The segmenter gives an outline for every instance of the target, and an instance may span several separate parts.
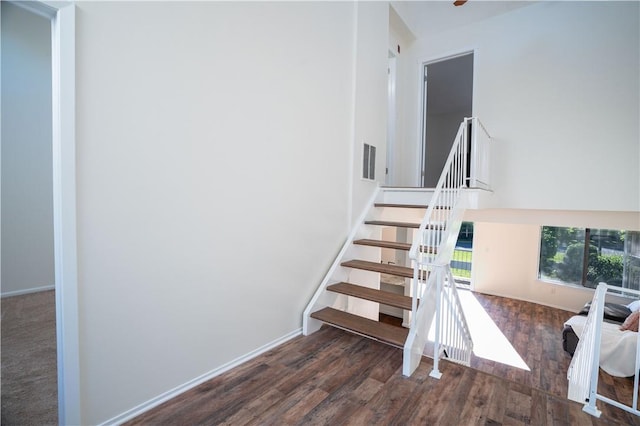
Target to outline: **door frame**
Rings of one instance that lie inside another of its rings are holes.
[[[15,5],[50,20],[51,24],[52,98],[52,143],[54,263],[57,355],[58,413],[59,424],[81,424],[78,307],[76,216],[76,183],[75,122],[75,4],[68,1],[57,1],[39,0],[34,2],[10,1]]]
[[[424,187],[424,178],[423,173],[426,145],[426,122],[427,90],[424,72],[425,67],[429,65],[467,55],[473,54],[473,70],[472,82],[473,86],[472,91],[472,117],[476,109],[476,83],[478,52],[478,48],[474,47],[462,49],[435,56],[424,58],[418,60],[417,81],[418,90],[416,92],[418,95],[417,103],[418,107],[417,133],[416,140],[416,156],[414,165],[416,172],[414,176],[415,187]]]
[[[385,179],[385,185],[390,186],[396,184],[395,169],[396,123],[397,105],[396,95],[397,91],[397,54],[391,49],[388,50],[388,86],[387,109],[387,143]]]

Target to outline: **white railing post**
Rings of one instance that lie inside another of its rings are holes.
[[[419,260],[413,260],[414,266],[414,271],[412,285],[413,283],[412,294],[412,300],[411,323],[412,330],[416,325],[417,311],[418,303],[418,293],[421,282],[419,276],[422,272],[420,269],[418,264]]]
[[[433,368],[429,375],[429,376],[437,379],[441,378],[442,374],[439,370],[439,363],[441,344],[441,313],[442,303],[443,281],[444,277],[443,273],[443,265],[434,265],[434,270],[432,273],[436,273],[436,298],[435,321],[435,330],[434,349]]]
[[[590,314],[594,307],[595,303],[595,309],[593,313],[594,317],[594,329],[592,341],[590,348],[592,352],[590,371],[590,384],[588,402],[583,408],[584,411],[596,417],[600,417],[601,413],[596,407],[597,393],[597,389],[599,370],[601,331],[602,318],[604,313],[604,303],[606,291],[606,284],[600,283],[597,289],[598,300],[593,300],[590,310]]]
[[[472,188],[476,188],[478,184],[478,155],[477,126],[478,118],[471,118],[471,136],[470,159],[471,169],[469,187]]]

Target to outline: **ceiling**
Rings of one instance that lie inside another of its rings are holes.
[[[460,27],[480,21],[523,7],[536,3],[535,1],[497,1],[469,0],[466,4],[457,7],[453,5],[453,0],[433,0],[429,1],[406,1],[392,2],[392,6],[396,9],[417,39],[450,29]]]

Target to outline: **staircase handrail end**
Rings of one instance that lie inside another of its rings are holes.
[[[473,120],[476,120],[480,127],[484,132],[488,138],[489,139],[493,139],[484,125],[481,120],[477,117],[472,117]]]

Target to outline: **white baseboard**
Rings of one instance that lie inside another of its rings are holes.
[[[52,285],[48,285],[50,286],[45,286],[27,289],[12,291],[1,293],[0,298],[4,298],[23,295],[40,292],[54,290],[56,286]]]
[[[205,382],[266,352],[302,334],[302,329],[300,328],[289,333],[263,346],[202,375],[174,388],[135,407],[113,418],[102,423],[100,426],[113,425],[119,425],[128,421],[177,396]]]

